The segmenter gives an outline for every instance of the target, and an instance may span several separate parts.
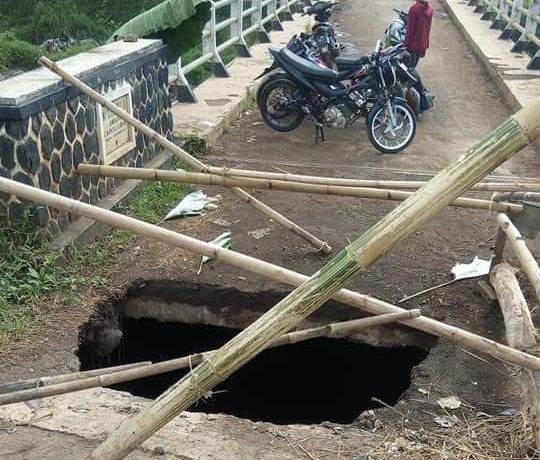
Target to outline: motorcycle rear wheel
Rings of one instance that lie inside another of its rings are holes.
[[[297,128],[302,122],[305,115],[300,108],[292,106],[291,100],[298,99],[300,95],[300,91],[296,83],[291,80],[284,78],[274,80],[270,80],[261,88],[257,102],[263,119],[267,125],[276,131],[281,132],[289,132]]]

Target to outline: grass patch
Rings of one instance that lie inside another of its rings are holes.
[[[119,260],[124,248],[129,246],[136,236],[124,230],[114,230],[98,237],[95,242],[81,249],[70,247],[63,251],[52,248],[50,244],[31,231],[31,217],[29,209],[26,218],[15,228],[0,227],[0,294],[0,353],[6,350],[12,342],[22,339],[38,331],[43,324],[47,315],[65,308],[77,309],[82,301],[81,293],[89,290],[105,292],[110,286],[109,273],[111,269]],[[165,214],[192,189],[188,185],[173,183],[148,182],[137,193],[127,209],[128,214],[152,223],[158,223],[164,218]]]
[[[156,224],[162,221],[167,213],[188,193],[194,189],[190,185],[171,182],[165,182],[153,181],[148,183],[137,193],[129,207],[130,213],[147,222]]]

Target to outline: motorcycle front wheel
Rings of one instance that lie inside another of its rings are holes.
[[[373,108],[371,113],[368,116],[368,134],[370,141],[375,148],[383,153],[398,153],[407,148],[414,138],[416,131],[416,118],[412,109],[405,103],[390,102],[390,106],[387,104]],[[390,109],[393,113],[393,117],[391,116]]]
[[[304,114],[301,109],[296,103],[301,97],[301,93],[297,85],[293,81],[283,78],[275,80],[270,80],[261,88],[257,102],[263,119],[268,126],[277,131],[282,132],[288,132],[297,128],[302,122],[304,118]]]

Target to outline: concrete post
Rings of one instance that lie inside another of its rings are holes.
[[[173,91],[175,100],[179,102],[187,102],[194,103],[198,102],[197,98],[192,88],[183,71],[181,61],[181,57],[179,57],[176,63],[169,65],[169,73],[177,77],[172,86]]]
[[[238,36],[238,43],[234,44],[236,52],[239,57],[252,57],[250,52],[243,33],[243,22],[244,0],[235,0],[230,4],[231,12],[231,17],[235,17],[237,19],[230,27],[231,32],[231,36]]]
[[[210,21],[206,24],[205,29],[208,33],[203,32],[202,47],[203,55],[210,53],[212,53],[212,58],[211,63],[212,73],[217,77],[228,77],[230,76],[223,62],[220,57],[217,49],[216,26],[216,12],[215,3],[211,0],[211,16]]]
[[[497,0],[496,4],[498,9],[500,13],[496,15],[496,16],[493,20],[491,27],[493,29],[499,30],[503,30],[506,25],[506,21],[502,18],[501,14],[505,14],[510,16],[510,10],[508,5],[505,0]]]
[[[253,25],[258,24],[259,26],[257,33],[257,38],[260,43],[271,43],[270,37],[262,23],[263,15],[263,9],[262,0],[253,0],[254,6],[257,6],[257,10],[255,12],[252,17],[252,21]]]
[[[530,3],[527,18],[526,27],[526,34],[530,34],[537,37],[537,32],[539,28],[539,25],[536,19],[540,14],[540,0],[535,0]],[[536,70],[540,69],[540,51],[538,47],[535,43],[528,41],[527,51],[533,56],[526,69]]]
[[[513,0],[513,3],[510,16],[511,20],[519,23],[521,18],[521,13],[518,8],[523,6],[523,0]],[[512,24],[508,23],[503,31],[500,36],[501,39],[511,39],[515,41],[519,38],[519,34],[512,26]]]
[[[279,17],[277,10],[278,9],[280,0],[272,0],[268,5],[267,12],[268,16],[273,16],[273,18],[270,22],[272,30],[277,30],[281,31],[284,30],[280,20]]]

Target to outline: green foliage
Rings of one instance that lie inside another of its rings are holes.
[[[24,219],[14,228],[0,227],[0,318],[0,352],[12,341],[23,338],[29,333],[38,330],[47,314],[62,308],[76,308],[80,303],[79,295],[86,289],[102,290],[108,286],[108,270],[118,261],[123,247],[127,247],[136,236],[125,231],[115,230],[98,237],[95,242],[81,249],[70,247],[63,251],[52,248],[50,244],[31,231],[32,227],[31,208],[28,208]],[[129,214],[153,223],[160,222],[168,211],[182,199],[192,188],[183,184],[150,182],[140,189],[128,207]]]
[[[156,224],[162,221],[167,213],[188,193],[192,190],[192,186],[173,182],[163,182],[153,181],[148,183],[137,193],[129,207],[130,213],[138,217],[147,222]]]
[[[8,38],[0,37],[0,71],[10,68],[18,68],[29,69],[37,66],[37,60],[40,56],[42,54],[39,47],[18,39],[9,37]]]
[[[96,278],[83,278],[70,269],[63,269],[56,264],[61,254],[58,250],[53,250],[35,234],[29,231],[31,219],[29,210],[24,220],[15,228],[0,228],[0,252],[3,256],[0,260],[0,313],[0,349],[11,339],[22,338],[27,332],[36,328],[40,319],[49,309],[49,302],[45,299],[51,299],[53,292],[63,292],[65,300],[78,289],[87,283],[97,282]]]
[[[80,9],[76,3],[71,0],[42,0],[37,3],[33,12],[28,21],[21,25],[18,30],[21,37],[31,42],[38,44],[49,38],[60,37],[70,37],[76,39],[87,38],[91,37],[100,40],[105,39],[109,26],[103,18],[90,17]]]

